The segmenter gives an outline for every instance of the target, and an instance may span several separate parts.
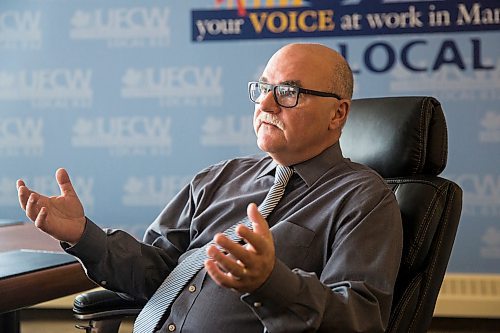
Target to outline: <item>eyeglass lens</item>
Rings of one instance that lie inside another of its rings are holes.
[[[292,107],[296,105],[299,92],[297,88],[292,86],[284,85],[275,85],[259,82],[254,82],[250,84],[249,94],[251,100],[256,103],[260,103],[267,93],[272,91],[275,99],[278,104],[284,107]]]

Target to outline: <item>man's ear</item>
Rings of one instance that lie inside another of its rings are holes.
[[[339,100],[339,104],[337,108],[333,113],[332,111],[332,115],[329,128],[332,130],[341,130],[345,123],[347,119],[350,108],[351,101],[346,99]]]

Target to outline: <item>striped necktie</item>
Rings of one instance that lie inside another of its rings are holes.
[[[206,253],[207,247],[215,243],[212,241],[198,249],[179,264],[167,277],[146,304],[135,321],[133,333],[151,333],[158,329],[163,316],[169,309],[173,302],[189,282],[204,266],[204,262],[208,257]],[[284,166],[278,165],[276,170],[274,183],[261,204],[257,209],[265,219],[270,214],[282,197],[287,183],[293,173],[292,169]],[[239,224],[243,224],[252,230],[252,222],[246,218],[224,231],[223,235],[236,242],[241,241],[235,232],[236,228]]]

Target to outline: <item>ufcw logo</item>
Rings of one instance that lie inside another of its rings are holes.
[[[0,118],[0,156],[17,156],[21,155],[28,156],[38,156],[43,153],[44,143],[44,139],[42,134],[43,126],[43,120],[39,118],[23,117],[4,118]]]
[[[490,111],[492,112],[487,112],[481,120],[480,123],[484,129],[479,133],[479,141],[485,143],[495,143],[500,144],[500,112],[496,112]]]
[[[486,217],[500,217],[500,174],[486,174],[482,175],[476,174],[463,174],[459,175],[449,175],[449,177],[459,184],[463,190],[464,203],[463,208],[464,215]]]
[[[132,155],[166,155],[170,154],[171,148],[171,119],[167,117],[162,118],[158,117],[113,117],[108,119],[100,117],[93,119],[78,118],[73,128],[72,144],[76,147],[93,148],[108,148],[111,154],[119,156]]]
[[[91,211],[94,206],[94,197],[93,192],[94,182],[94,178],[90,177],[74,176],[72,178],[72,182],[79,197],[82,201],[87,210]],[[20,178],[24,179],[29,185],[34,187],[42,193],[49,195],[59,195],[60,190],[55,180],[53,175],[39,175],[35,176],[21,176]],[[16,178],[4,177],[0,177],[0,206],[14,206],[19,204],[17,198],[17,192],[15,188]]]
[[[234,116],[226,116],[224,117],[207,117],[202,129],[201,143],[203,146],[222,147],[234,146],[243,148],[248,147],[255,147],[255,135],[252,129],[252,116],[242,116],[238,119]]]
[[[0,11],[0,48],[13,49],[22,48],[37,49],[41,47],[42,41],[42,34],[40,26],[41,15],[41,11]]]
[[[140,69],[128,68],[122,79],[122,97],[127,98],[141,99],[146,98],[154,98],[159,100],[161,106],[220,106],[222,102],[223,92],[223,88],[221,84],[222,70],[221,66],[213,67],[207,66],[205,67],[186,66],[182,67],[150,68]]]
[[[145,177],[129,177],[124,185],[124,194],[122,198],[122,201],[125,206],[137,207],[138,206],[158,206],[162,207],[171,200],[178,191],[189,182],[191,177],[187,176],[164,176],[160,177],[150,176]]]
[[[42,107],[89,107],[92,101],[93,93],[91,86],[92,70],[57,68],[59,69],[41,69],[30,71],[24,70],[16,72],[0,71],[0,101],[31,101],[33,106]]]
[[[70,37],[74,39],[99,40],[107,40],[110,47],[130,47],[153,46],[167,46],[170,41],[170,29],[168,25],[170,12],[168,7],[163,8],[155,7],[151,8],[141,7],[135,7],[133,8],[110,8],[106,10],[101,9],[97,9],[90,11],[77,10],[71,19],[72,28],[70,32]]]

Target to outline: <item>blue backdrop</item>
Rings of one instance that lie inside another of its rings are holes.
[[[292,41],[321,42],[343,53],[355,71],[355,98],[397,95],[433,95],[442,102],[449,126],[449,162],[444,174],[461,185],[464,191],[464,210],[449,270],[459,272],[500,272],[500,11],[498,1],[369,1],[353,0],[333,1],[269,0],[241,1],[177,1],[1,0],[0,6],[0,157],[2,168],[0,179],[0,217],[26,219],[17,203],[15,180],[23,177],[29,185],[43,193],[58,194],[54,173],[59,166],[67,168],[89,216],[101,226],[123,228],[139,237],[165,204],[201,168],[227,158],[257,152],[252,126],[253,105],[247,99],[247,82],[258,78],[269,56],[281,46]]]

